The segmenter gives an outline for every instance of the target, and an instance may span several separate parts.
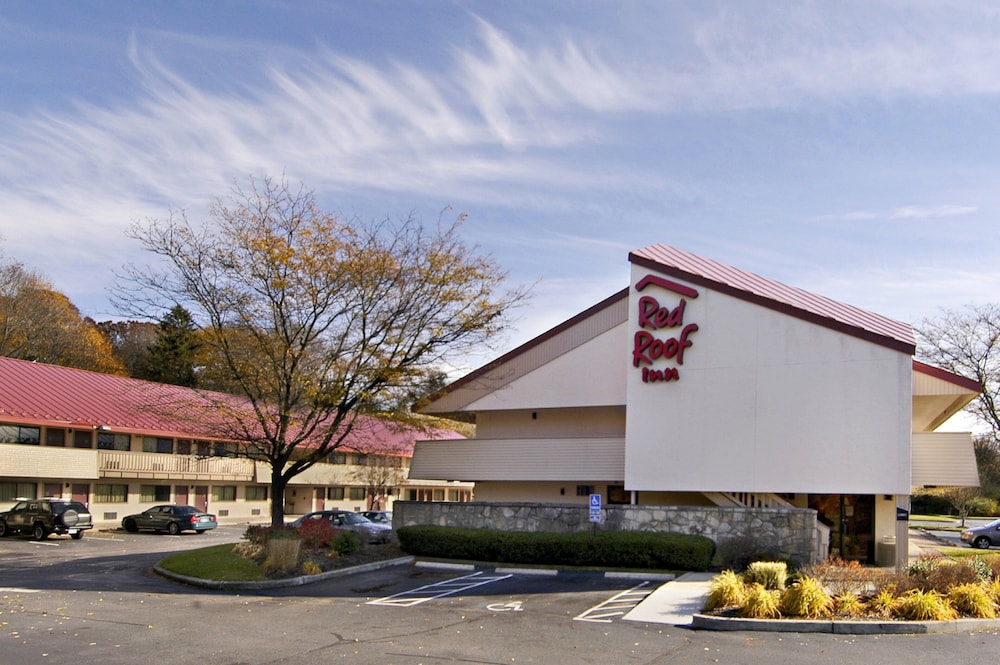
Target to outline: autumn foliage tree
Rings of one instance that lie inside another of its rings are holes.
[[[0,356],[29,360],[101,372],[123,374],[125,369],[114,357],[110,343],[90,318],[84,317],[68,298],[37,273],[14,261],[2,261],[0,265]]]
[[[219,377],[244,401],[243,407],[227,411],[228,430],[219,434],[240,442],[240,454],[271,466],[272,525],[284,522],[284,490],[291,479],[321,461],[346,440],[360,415],[378,414],[393,395],[428,382],[447,355],[479,347],[506,327],[510,309],[524,300],[524,291],[504,288],[506,275],[491,258],[464,244],[459,235],[462,219],[428,228],[412,216],[399,221],[346,219],[319,210],[311,192],[269,179],[234,187],[231,196],[212,205],[209,224],[193,224],[183,212],[133,225],[130,235],[162,260],[165,269],[129,266],[117,284],[118,301],[129,311],[161,311],[177,303],[186,308],[203,331],[202,343],[210,347],[225,376]]]

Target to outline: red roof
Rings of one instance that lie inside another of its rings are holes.
[[[68,428],[93,429],[105,426],[114,432],[183,438],[218,438],[218,424],[222,416],[215,406],[221,399],[236,408],[242,402],[238,397],[71,368],[0,357],[0,423],[59,426]],[[451,439],[464,437],[450,430],[436,430],[430,433],[373,418],[357,420],[354,430],[344,444],[345,448],[370,452],[411,451],[415,439]]]
[[[657,244],[630,253],[629,260],[638,265],[687,281],[854,336],[887,346],[911,355],[915,352],[915,339],[910,325],[831,299],[665,245]]]

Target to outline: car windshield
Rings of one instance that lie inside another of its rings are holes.
[[[354,513],[347,513],[343,515],[343,522],[347,524],[355,524],[366,523],[370,521],[362,516]]]

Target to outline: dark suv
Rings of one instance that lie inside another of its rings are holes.
[[[0,537],[13,533],[30,533],[35,540],[44,540],[52,533],[68,534],[74,539],[82,539],[85,530],[93,528],[91,515],[87,507],[81,503],[67,499],[52,498],[19,500],[13,508],[5,512],[0,512]]]

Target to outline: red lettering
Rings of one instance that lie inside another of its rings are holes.
[[[689,324],[683,328],[680,335],[676,338],[669,338],[665,340],[656,339],[651,332],[641,330],[636,332],[634,337],[633,354],[633,367],[639,367],[641,363],[652,364],[655,360],[675,358],[678,365],[683,364],[685,350],[694,344],[688,337],[699,329],[697,324]]]
[[[682,324],[686,300],[682,298],[677,307],[672,310],[660,306],[659,302],[652,296],[644,296],[639,299],[638,308],[638,319],[639,327],[655,329],[676,327]]]

